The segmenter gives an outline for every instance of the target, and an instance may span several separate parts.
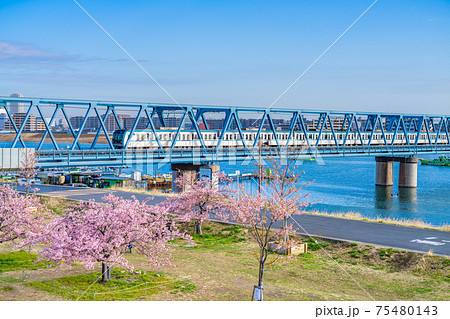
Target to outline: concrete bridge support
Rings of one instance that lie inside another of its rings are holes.
[[[393,162],[390,158],[384,157],[376,157],[376,185],[379,186],[393,186]]]
[[[205,178],[212,179],[213,186],[218,184],[217,176],[214,175],[219,172],[220,166],[218,165],[205,165],[183,164],[171,164],[172,174],[172,193],[178,193],[186,191],[189,187],[189,184],[195,181],[196,178]],[[185,176],[188,182],[188,184],[181,187],[177,184],[176,179],[181,176]]]
[[[399,187],[414,188],[418,187],[417,186],[417,179],[418,159],[416,158],[403,158],[400,160],[399,169]]]
[[[417,158],[403,157],[376,157],[376,186],[393,186],[393,162],[399,162],[399,177],[398,186],[400,187],[417,188],[417,170],[418,160]]]

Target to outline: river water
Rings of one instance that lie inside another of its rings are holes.
[[[303,182],[313,181],[310,185],[302,189],[305,194],[309,193],[308,200],[316,203],[307,209],[331,213],[340,213],[353,212],[358,213],[365,217],[376,218],[412,219],[419,220],[438,226],[445,224],[450,224],[449,212],[450,208],[450,167],[418,166],[418,189],[404,188],[398,188],[398,163],[394,163],[394,187],[375,186],[375,161],[373,157],[363,158],[341,158],[323,159],[323,161],[305,161],[298,169],[304,171]],[[234,173],[237,168],[242,172],[256,171],[256,167],[252,164],[248,165],[232,166],[225,164],[220,167],[228,173]],[[246,182],[250,188],[257,189],[256,181]]]

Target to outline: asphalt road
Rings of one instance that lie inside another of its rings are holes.
[[[384,224],[314,215],[304,214],[294,217],[294,227],[298,229],[298,234],[308,235],[325,238],[346,241],[362,243],[410,251],[426,253],[431,250],[434,255],[450,256],[450,232],[419,228]],[[80,200],[87,201],[92,199],[98,202],[102,202],[102,197],[110,193],[125,199],[130,199],[134,196],[141,201],[147,199],[148,195],[143,194],[109,190],[48,185],[33,185],[33,187],[40,189],[36,192],[41,195],[60,197],[75,200]],[[156,203],[164,201],[167,197],[160,196],[156,196],[149,202]],[[14,187],[20,191],[24,191],[25,187],[16,185]]]

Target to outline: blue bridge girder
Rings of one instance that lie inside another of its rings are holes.
[[[425,154],[450,152],[450,115],[440,115],[358,112],[272,108],[256,107],[221,106],[128,102],[34,98],[0,97],[0,111],[4,110],[7,117],[4,124],[3,139],[1,147],[16,148],[34,147],[39,153],[39,160],[43,168],[93,166],[127,166],[133,163],[205,163],[235,160],[256,159],[259,153],[258,141],[262,134],[269,132],[272,137],[272,144],[262,146],[262,156],[293,153],[300,158],[321,157],[392,155],[399,156],[414,156]],[[131,145],[132,136],[143,129],[153,133],[155,148],[137,149]],[[123,115],[130,117],[128,130],[130,138],[124,143],[122,149],[116,149],[111,137],[111,128],[124,129]],[[59,142],[54,125],[58,117],[66,123],[64,134],[73,140],[69,143]],[[197,147],[180,148],[180,135],[188,129],[197,143]],[[40,120],[40,141],[29,142],[25,133],[34,132],[29,124]],[[176,125],[171,127],[170,140],[163,140],[158,133],[159,129],[169,129],[168,121],[175,118]],[[202,132],[209,129],[218,133],[213,145],[205,140]],[[236,145],[232,148],[226,146],[226,137],[229,132],[235,133]],[[296,132],[303,136],[302,146],[292,145]],[[88,136],[92,139],[88,144],[80,142],[80,138]],[[70,114],[82,120],[75,125]],[[219,120],[221,126],[213,128],[211,124]],[[21,113],[11,113],[20,104]],[[93,118],[96,127],[86,125]],[[250,142],[247,136],[249,132],[253,133]],[[92,132],[85,134],[88,127]],[[103,135],[103,143],[98,142]],[[243,119],[248,123],[243,125]]]

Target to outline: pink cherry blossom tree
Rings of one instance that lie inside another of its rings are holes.
[[[231,190],[228,202],[228,208],[229,218],[239,224],[251,227],[253,236],[258,244],[258,260],[259,264],[258,283],[255,289],[259,291],[259,296],[258,300],[262,300],[263,282],[265,268],[278,260],[278,256],[270,260],[268,258],[269,242],[278,242],[278,246],[288,250],[295,242],[288,236],[295,232],[292,223],[289,223],[289,218],[302,212],[302,209],[312,203],[304,199],[310,194],[301,194],[302,188],[310,183],[299,184],[302,174],[297,172],[296,160],[294,156],[276,157],[272,157],[267,160],[270,168],[270,174],[264,174],[262,169],[259,170],[261,177],[261,193],[253,193],[249,191],[242,185],[238,185],[237,189]],[[275,224],[281,222],[281,228],[277,230],[274,229]]]
[[[27,149],[25,154],[22,158],[19,163],[19,170],[21,171],[21,175],[26,181],[26,194],[29,194],[29,192],[31,181],[36,175],[38,170],[37,168],[38,164],[38,154],[36,151]]]
[[[0,187],[0,243],[7,242],[13,242],[22,247],[33,241],[40,236],[44,230],[46,225],[50,220],[51,216],[47,209],[41,204],[36,196],[22,195],[7,185]]]
[[[85,269],[92,269],[96,262],[102,262],[102,283],[110,280],[110,267],[114,264],[118,264],[131,271],[134,269],[123,256],[124,252],[132,246],[137,253],[146,256],[149,262],[158,267],[164,264],[170,264],[171,252],[170,241],[176,238],[190,239],[188,236],[178,230],[175,224],[175,218],[169,214],[167,209],[162,206],[151,206],[134,198],[133,200],[126,200],[110,195],[103,197],[104,203],[97,203],[93,201],[80,203],[67,211],[65,216],[54,219],[49,226],[45,235],[40,240],[46,247],[40,252],[41,256],[40,260],[52,261],[58,266],[66,266],[70,268],[71,264],[76,261],[85,262]]]
[[[185,221],[192,221],[194,224],[194,234],[202,235],[202,223],[214,217],[223,219],[223,213],[225,209],[225,198],[226,194],[223,189],[226,187],[219,185],[227,179],[224,174],[216,173],[212,175],[212,181],[208,179],[200,179],[197,173],[193,178],[182,175],[176,180],[179,188],[186,190],[168,201],[169,209],[173,212],[182,216]]]

